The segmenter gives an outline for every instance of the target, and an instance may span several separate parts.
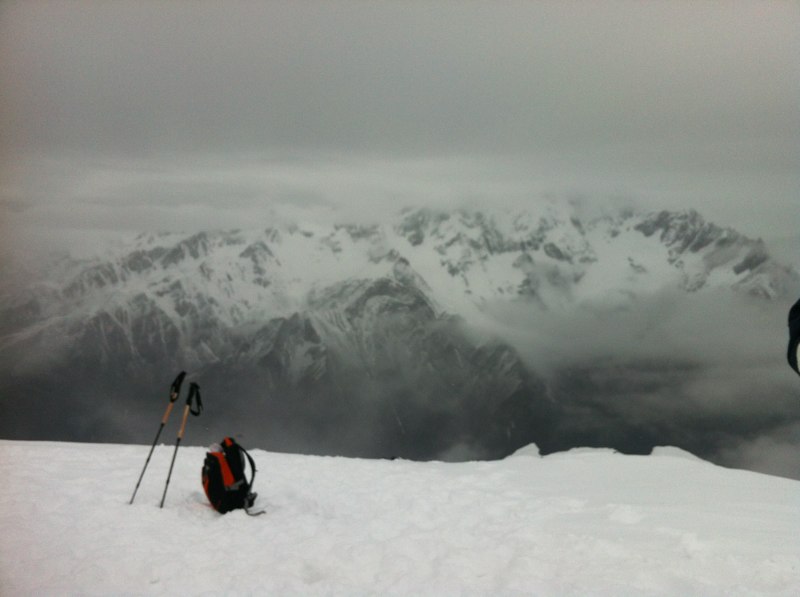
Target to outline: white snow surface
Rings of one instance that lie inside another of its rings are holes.
[[[720,468],[673,448],[659,448],[650,456],[625,456],[609,450],[578,450],[542,457],[533,445],[501,461],[456,463],[388,461],[283,454],[252,450],[258,469],[255,485],[264,516],[250,517],[240,510],[219,516],[207,503],[199,481],[204,449],[181,446],[163,510],[158,507],[174,447],[163,444],[156,449],[133,505],[128,503],[150,446],[0,441],[0,595],[797,595],[800,590],[800,481]]]

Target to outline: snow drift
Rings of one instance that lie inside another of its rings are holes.
[[[172,449],[170,445],[157,448],[133,506],[127,504],[147,452],[146,446],[0,441],[0,471],[5,482],[0,487],[0,593],[7,595],[165,595],[232,594],[567,595],[795,595],[800,587],[800,482],[714,466],[673,448],[658,448],[652,456],[624,456],[608,450],[575,450],[542,458],[533,445],[501,461],[455,463],[372,460],[278,454],[256,450],[258,504],[268,514],[251,519],[242,510],[220,516],[206,502],[199,481],[204,449],[180,448],[164,509],[158,508]]]

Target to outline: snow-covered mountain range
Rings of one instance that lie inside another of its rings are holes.
[[[482,455],[502,455],[533,440],[545,449],[561,445],[553,434],[560,400],[503,339],[479,337],[473,331],[488,319],[491,305],[512,302],[542,314],[585,305],[624,305],[662,290],[696,293],[722,288],[767,299],[787,296],[800,287],[798,272],[773,260],[763,242],[708,222],[695,211],[646,213],[629,210],[589,217],[573,204],[552,202],[534,206],[527,212],[406,210],[389,223],[372,225],[299,224],[191,234],[143,234],[107,249],[102,258],[79,261],[65,259],[2,296],[0,307],[0,381],[4,396],[26,402],[3,424],[2,435],[88,439],[143,439],[138,418],[152,418],[152,404],[141,397],[166,383],[182,368],[200,380],[219,410],[208,432],[237,425],[272,439],[263,447],[368,455],[426,457],[457,452],[467,445]],[[54,422],[42,423],[42,411],[59,413]]]

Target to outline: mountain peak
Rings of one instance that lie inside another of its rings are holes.
[[[470,317],[491,300],[535,300],[537,305],[553,307],[571,301],[618,300],[671,287],[691,291],[720,287],[770,298],[794,291],[800,284],[797,271],[773,261],[764,243],[707,221],[695,210],[640,213],[630,210],[593,218],[571,205],[548,203],[529,211],[507,212],[493,209],[445,211],[427,208],[402,211],[392,225],[297,225],[250,231],[205,231],[187,235],[173,233],[140,235],[117,257],[80,263],[74,262],[49,281],[49,291],[24,289],[4,297],[3,312],[24,313],[26,322],[34,311],[45,317],[81,306],[76,317],[96,311],[100,304],[126,305],[132,295],[143,293],[156,302],[165,313],[181,314],[183,303],[202,300],[225,325],[290,314],[305,307],[314,290],[349,279],[389,277],[419,289],[441,310]],[[169,288],[175,280],[183,283],[179,294]]]

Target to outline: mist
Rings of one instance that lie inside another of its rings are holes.
[[[292,208],[307,216],[329,218],[332,211],[374,217],[401,203],[451,207],[466,201],[519,205],[543,193],[633,196],[660,209],[699,208],[720,223],[763,238],[797,236],[793,214],[798,190],[800,9],[787,2],[649,3],[607,0],[585,5],[559,2],[503,2],[500,7],[458,2],[240,2],[234,8],[205,1],[173,4],[73,2],[5,2],[0,10],[0,85],[6,91],[0,104],[0,215],[5,257],[28,250],[29,239],[62,236],[77,244],[81,236],[147,229],[204,229],[270,219],[273,208]]]
[[[800,479],[800,438],[794,433],[800,420],[800,384],[785,363],[786,314],[790,305],[778,301],[770,302],[721,290],[691,294],[666,292],[636,300],[624,307],[582,306],[566,310],[544,310],[514,303],[493,304],[488,309],[498,326],[483,330],[503,338],[517,349],[528,366],[546,379],[555,399],[566,408],[562,440],[569,444],[612,445],[627,452],[648,452],[651,445],[677,445],[723,465],[761,470]]]

